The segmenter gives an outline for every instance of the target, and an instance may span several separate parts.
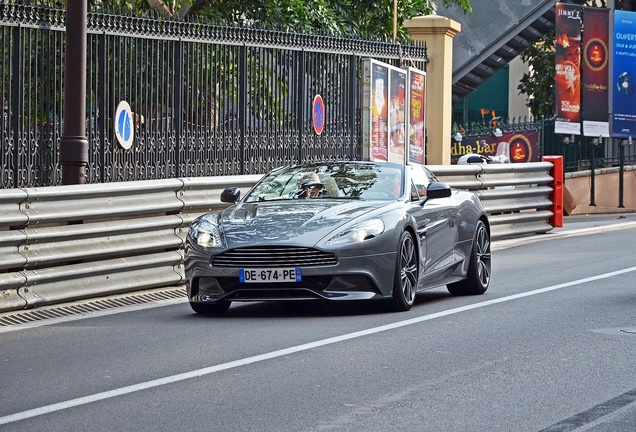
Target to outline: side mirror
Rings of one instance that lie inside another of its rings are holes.
[[[433,182],[428,185],[427,190],[427,196],[428,200],[435,199],[450,197],[451,195],[451,188],[447,184],[440,182]]]
[[[240,198],[240,188],[236,187],[229,187],[224,190],[221,195],[221,202],[230,203],[236,203]]]

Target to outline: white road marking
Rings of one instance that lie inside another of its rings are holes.
[[[181,381],[272,359],[312,349],[403,327],[467,311],[549,292],[573,286],[596,281],[636,271],[636,266],[616,271],[563,283],[531,291],[473,304],[380,326],[335,337],[320,340],[225,363],[171,376],[74,399],[0,417],[0,425],[6,424],[54,412],[132,393]]]

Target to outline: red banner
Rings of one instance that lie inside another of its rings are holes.
[[[408,68],[408,73],[410,85],[410,98],[408,134],[407,138],[409,146],[408,160],[412,163],[425,164],[425,114],[426,108],[425,104],[426,96],[426,73],[413,68]]]
[[[555,76],[556,116],[555,133],[580,135],[581,109],[581,72],[580,68],[581,50],[581,6],[572,4],[556,3],[556,33]]]
[[[388,112],[387,103],[389,98],[388,93],[389,86],[388,81],[389,69],[379,64],[372,64],[373,71],[372,78],[372,91],[371,95],[372,99],[371,134],[371,160],[377,160],[388,161],[388,140],[387,136],[388,130]]]
[[[608,87],[609,55],[609,9],[587,8],[583,8],[585,31],[583,35],[583,76],[584,80],[583,89],[583,136],[600,137],[609,137],[609,120],[608,116],[609,108]]]
[[[539,133],[536,131],[508,132],[504,132],[501,137],[496,137],[491,134],[486,135],[468,136],[463,137],[461,142],[453,140],[451,146],[451,163],[456,164],[459,158],[467,154],[472,153],[490,156],[502,155],[508,157],[511,163],[534,162],[540,161]]]

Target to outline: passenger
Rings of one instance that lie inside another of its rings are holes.
[[[295,198],[319,198],[322,193],[324,185],[317,174],[313,172],[309,172],[302,175],[302,176],[298,182],[297,190],[295,193]]]

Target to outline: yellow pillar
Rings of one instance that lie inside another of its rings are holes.
[[[451,160],[452,101],[452,78],[453,38],[461,29],[461,24],[451,19],[437,15],[429,15],[405,20],[404,25],[414,40],[421,40],[426,42],[429,61],[426,68],[427,76],[426,125],[428,142],[426,147],[427,157],[427,163],[433,165],[449,165]]]

